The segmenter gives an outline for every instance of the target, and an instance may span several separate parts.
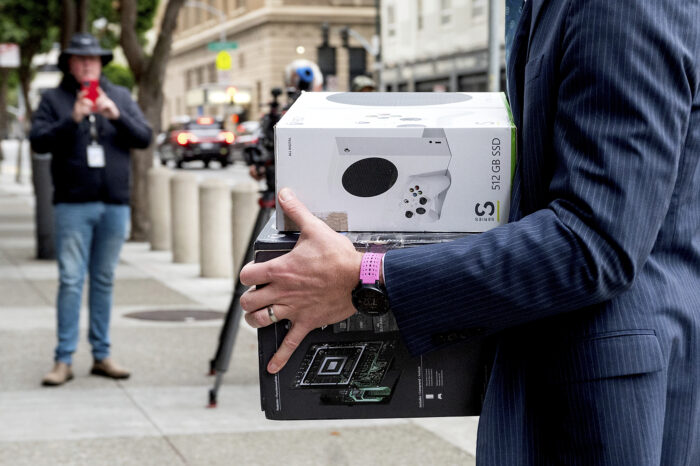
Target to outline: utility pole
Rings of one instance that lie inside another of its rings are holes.
[[[500,4],[502,0],[489,0],[489,23],[488,46],[489,63],[488,70],[488,89],[491,93],[500,91],[501,74],[500,69],[500,42],[499,38],[500,10]]]
[[[385,85],[383,81],[383,64],[381,54],[381,31],[380,0],[375,0],[375,33],[372,39],[372,48],[374,52],[374,60],[375,82],[376,82],[378,91],[385,91]]]

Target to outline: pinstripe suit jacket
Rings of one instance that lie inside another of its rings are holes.
[[[509,68],[509,96],[519,131],[519,154],[513,188],[510,224],[445,245],[390,251],[385,258],[385,276],[391,304],[406,343],[415,355],[437,348],[451,338],[467,339],[478,333],[496,334],[498,348],[479,426],[477,465],[700,465],[700,2],[696,0],[528,0],[517,32]]]

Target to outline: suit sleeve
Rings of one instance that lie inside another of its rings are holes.
[[[40,102],[39,106],[32,116],[32,123],[29,137],[32,150],[38,153],[46,153],[53,152],[55,148],[70,142],[74,138],[77,131],[78,125],[72,118],[70,111],[63,116],[57,113],[48,97],[44,97]]]
[[[698,64],[688,31],[681,26],[682,2],[651,2],[584,0],[571,2],[563,38],[552,137],[554,172],[548,191],[549,205],[515,222],[447,244],[389,251],[385,258],[385,276],[390,302],[404,339],[412,353],[419,354],[435,348],[441,343],[434,336],[451,332],[490,333],[607,301],[628,289],[650,253],[670,205],[696,87],[692,77]]]
[[[127,91],[119,93],[118,105],[120,112],[120,117],[112,122],[119,133],[120,137],[123,137],[129,147],[143,149],[148,147],[151,141],[152,135],[152,130],[136,102],[135,103]]]

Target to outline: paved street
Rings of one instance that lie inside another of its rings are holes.
[[[14,181],[19,171],[21,180],[25,183],[31,183],[31,161],[29,155],[29,144],[27,139],[21,144],[22,150],[21,161],[18,166],[17,161],[18,149],[20,145],[18,140],[13,139],[2,141],[2,147],[5,159],[0,166],[2,173],[8,181]],[[176,170],[195,174],[201,180],[212,178],[220,178],[225,180],[232,184],[245,180],[249,180],[248,167],[242,162],[240,157],[237,157],[236,162],[222,170],[217,163],[213,163],[210,169],[204,168],[203,162],[197,161],[187,163],[182,170]],[[154,160],[155,165],[161,165],[156,153]],[[172,163],[170,167],[175,167]]]
[[[41,376],[51,368],[55,326],[54,302],[57,285],[56,262],[35,260],[33,200],[27,156],[20,183],[16,183],[16,142],[4,141],[5,156],[0,177],[0,465],[159,465],[168,464],[211,465],[215,464],[286,465],[459,465],[474,464],[476,418],[407,419],[356,421],[267,421],[260,409],[255,331],[242,323],[229,371],[225,376],[217,409],[206,409],[207,392],[213,380],[205,374],[216,347],[221,320],[172,322],[138,320],[126,316],[131,312],[155,310],[226,310],[233,285],[229,279],[200,279],[198,265],[172,264],[170,252],[151,252],[148,243],[126,243],[117,271],[112,322],[113,357],[133,371],[130,381],[117,382],[88,375],[91,361],[86,335],[86,308],[81,317],[81,339],[73,364],[75,379],[61,388],[40,387]],[[236,166],[223,170],[191,169],[205,176],[222,176],[232,181],[245,178],[246,166]]]

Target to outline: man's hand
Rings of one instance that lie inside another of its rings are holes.
[[[253,327],[258,328],[272,324],[266,307],[272,305],[276,318],[290,320],[292,325],[279,348],[268,364],[267,371],[274,374],[282,369],[294,351],[309,332],[318,327],[339,322],[353,315],[356,311],[351,301],[351,292],[358,283],[362,256],[347,238],[330,229],[326,224],[311,214],[289,189],[285,188],[279,192],[279,202],[284,211],[301,229],[300,238],[292,251],[278,258],[262,263],[249,263],[241,270],[240,281],[247,286],[266,285],[262,288],[252,288],[242,295],[240,302],[246,313],[245,319]]]
[[[120,111],[116,105],[107,95],[101,88],[98,88],[98,96],[95,103],[95,108],[96,112],[100,114],[106,118],[110,120],[118,119],[120,115]]]
[[[93,102],[86,97],[87,93],[86,91],[80,91],[77,96],[72,113],[72,117],[75,122],[79,123],[88,115],[93,111]]]

